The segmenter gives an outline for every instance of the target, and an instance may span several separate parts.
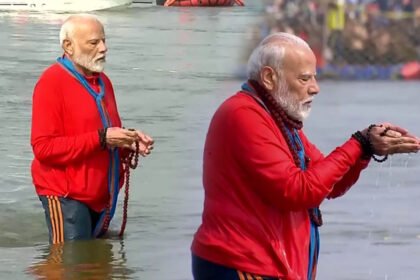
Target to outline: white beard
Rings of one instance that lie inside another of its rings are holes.
[[[74,62],[79,65],[92,72],[99,73],[103,71],[105,66],[105,62],[106,62],[105,58],[99,60],[97,59],[91,59],[88,55],[83,54],[76,56],[76,54],[73,58]]]
[[[312,100],[312,98],[308,98],[307,100],[302,101],[298,101],[294,93],[290,91],[288,86],[285,81],[281,81],[280,86],[273,96],[274,98],[280,105],[286,113],[291,118],[299,121],[303,121],[309,116],[311,109],[310,104],[304,104],[307,102]]]

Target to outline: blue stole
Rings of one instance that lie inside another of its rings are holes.
[[[56,61],[69,71],[72,76],[77,79],[86,90],[94,99],[102,122],[103,128],[107,128],[112,126],[111,120],[108,115],[104,102],[105,88],[103,80],[99,77],[100,92],[96,93],[89,84],[84,76],[77,71],[71,61],[65,57],[59,57]],[[115,213],[118,198],[119,188],[120,166],[120,159],[117,147],[112,149],[109,149],[109,154],[110,162],[108,170],[108,190],[110,195],[109,208],[109,219],[112,219]],[[104,209],[101,213],[98,221],[92,233],[94,237],[99,237],[106,233],[108,225],[105,225],[107,209]]]
[[[308,276],[308,280],[315,279],[315,275],[317,262],[319,254],[320,242],[319,232],[318,227],[311,219],[310,222],[310,242],[309,253]],[[291,130],[287,129],[288,136],[290,140],[294,145],[294,150],[297,151],[300,161],[300,166],[302,170],[306,170],[305,156],[305,152],[303,144],[300,138],[296,129]],[[316,208],[312,210],[314,210],[316,215],[318,214],[318,209]]]
[[[315,274],[317,262],[319,254],[320,242],[320,238],[319,234],[318,227],[314,222],[310,221],[310,239],[309,256],[308,273],[307,280],[311,280],[315,279]],[[291,132],[286,126],[288,136],[290,140],[293,144],[293,148],[297,153],[299,157],[300,161],[300,167],[302,170],[306,170],[305,153],[304,147],[297,130],[293,129]],[[254,88],[247,83],[244,83],[241,88],[243,92],[247,93],[251,96],[270,114],[271,114],[268,108],[264,103],[258,96]],[[316,215],[318,213],[318,209],[314,209]]]

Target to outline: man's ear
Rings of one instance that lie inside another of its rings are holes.
[[[73,55],[74,51],[74,45],[71,40],[65,39],[62,44],[62,47],[65,53],[71,56]]]
[[[277,82],[277,77],[274,70],[270,67],[268,66],[264,66],[261,71],[260,73],[260,77],[262,85],[269,91],[273,91],[275,89]]]

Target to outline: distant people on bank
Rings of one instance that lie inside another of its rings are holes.
[[[345,194],[357,181],[362,171],[372,160],[383,161],[391,154],[417,152],[420,148],[419,140],[400,127],[389,123],[375,124],[349,135],[349,139],[325,157],[306,136],[302,129],[304,120],[309,116],[314,99],[320,90],[316,78],[316,58],[308,44],[299,37],[285,33],[276,33],[263,40],[253,51],[248,62],[248,80],[237,93],[226,100],[217,110],[212,118],[205,143],[203,165],[204,207],[201,224],[194,236],[192,244],[192,272],[195,280],[241,280],[245,279],[286,280],[315,280],[320,247],[319,227],[323,224],[320,206],[325,199],[337,198]]]
[[[311,0],[272,0],[267,6],[265,19],[260,32],[263,38],[270,33],[283,32],[291,33],[300,37],[309,43],[317,58],[317,66],[321,69],[337,66],[336,72],[347,66],[352,66],[351,70],[360,72],[360,68],[367,71],[370,65],[374,73],[367,73],[363,75],[349,75],[344,71],[335,75],[342,78],[387,79],[400,78],[397,67],[420,59],[418,35],[420,16],[420,1],[355,1],[331,0],[322,2]],[[323,77],[324,72],[320,71]]]
[[[33,182],[40,200],[45,211],[50,243],[60,243],[67,240],[89,239],[104,235],[114,214],[119,190],[124,181],[123,173],[127,168],[122,162],[133,150],[146,157],[154,147],[152,138],[139,130],[122,128],[111,80],[103,73],[107,52],[106,39],[103,25],[94,15],[71,15],[63,24],[60,31],[60,44],[65,54],[44,71],[35,86],[33,96],[31,142],[34,155],[31,169]]]

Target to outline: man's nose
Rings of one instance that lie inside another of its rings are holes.
[[[315,78],[314,78],[312,83],[309,87],[308,89],[308,93],[311,95],[317,95],[320,90],[319,86]]]
[[[101,40],[99,44],[99,52],[101,53],[105,53],[107,52],[107,48],[106,44],[104,40]]]

